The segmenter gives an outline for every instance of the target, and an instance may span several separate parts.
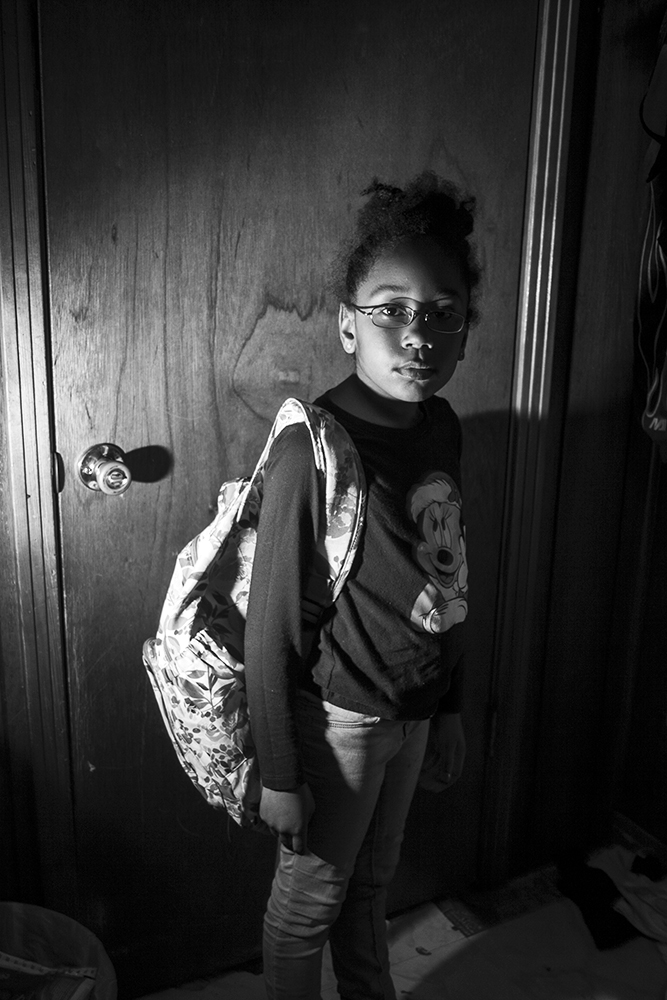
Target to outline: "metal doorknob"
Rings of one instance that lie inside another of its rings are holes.
[[[103,443],[92,446],[80,457],[77,463],[77,471],[80,479],[85,486],[92,491],[99,491],[108,495],[120,495],[126,492],[132,481],[132,475],[126,463],[126,458],[124,452],[114,444]]]

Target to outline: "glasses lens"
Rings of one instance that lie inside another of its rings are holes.
[[[445,309],[441,310],[429,311],[427,319],[427,326],[437,332],[450,333],[457,333],[461,331],[465,322],[465,317]]]
[[[387,329],[393,329],[409,325],[411,319],[410,314],[405,307],[398,304],[384,304],[374,308],[371,315],[373,324],[379,327]]]

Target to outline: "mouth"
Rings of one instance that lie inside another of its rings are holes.
[[[410,362],[397,368],[399,374],[408,379],[418,381],[426,381],[435,374],[435,369],[428,365],[418,362]]]

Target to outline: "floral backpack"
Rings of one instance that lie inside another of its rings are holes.
[[[322,516],[314,563],[301,607],[305,620],[315,621],[340,593],[355,556],[363,523],[365,484],[360,458],[346,431],[327,411],[295,399],[287,399],[281,406],[252,477],[223,483],[218,498],[218,512],[213,522],[184,547],[178,558],[161,614],[157,636],[145,642],[142,656],[165,724],[182,767],[210,805],[225,809],[241,827],[262,827],[259,812],[261,783],[250,727],[244,679],[244,630],[263,491],[263,471],[276,436],[288,425],[303,421],[309,430],[321,487]]]

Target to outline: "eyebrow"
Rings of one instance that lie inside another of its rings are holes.
[[[371,289],[368,294],[375,295],[386,292],[397,294],[401,294],[405,297],[411,297],[406,294],[408,290],[406,286],[389,284],[381,284]],[[459,292],[453,289],[443,289],[438,292],[432,301],[436,301],[441,298],[452,297],[459,297]]]
[[[370,292],[370,294],[377,294],[381,292],[388,292],[399,293],[406,290],[405,286],[389,284],[382,284],[374,287]]]

